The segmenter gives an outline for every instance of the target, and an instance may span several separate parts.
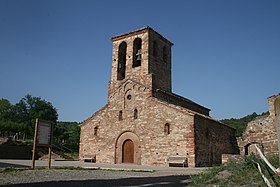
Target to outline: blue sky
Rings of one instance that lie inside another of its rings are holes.
[[[111,72],[111,54],[112,50],[111,37],[147,26],[151,27],[174,43],[172,50],[172,76],[173,92],[192,100],[212,110],[210,114],[217,119],[236,117],[241,117],[254,112],[260,113],[268,110],[267,97],[280,93],[280,82],[279,78],[280,62],[280,0],[187,0],[183,1],[153,0],[130,1],[58,0],[0,0],[0,98],[5,98],[15,104],[27,94],[40,97],[50,102],[57,108],[60,121],[83,121],[104,105],[107,101],[107,86]]]

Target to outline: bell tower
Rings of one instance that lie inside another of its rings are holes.
[[[144,85],[152,90],[160,89],[167,92],[171,92],[171,48],[173,44],[151,28],[150,27],[146,27],[126,34],[119,35],[112,38],[112,42],[113,46],[112,51],[112,68],[111,79],[109,83],[109,95],[113,92],[128,79]]]

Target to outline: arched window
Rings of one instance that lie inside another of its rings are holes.
[[[123,80],[125,77],[126,61],[126,52],[127,46],[126,42],[122,42],[119,46],[118,53],[118,59],[117,76],[117,80]]]
[[[134,119],[138,119],[138,110],[136,109],[134,109]]]
[[[119,121],[121,121],[123,120],[123,112],[121,111],[119,111],[119,117],[118,115]]]
[[[156,57],[157,57],[157,52],[158,48],[157,43],[156,41],[153,41],[153,56]]]
[[[165,45],[163,48],[163,61],[166,62],[167,62],[168,54],[167,53],[167,49]]]
[[[166,135],[170,134],[170,124],[166,123],[164,126],[164,134]]]
[[[98,127],[94,127],[94,136],[97,136],[98,131]]]
[[[136,38],[133,43],[133,67],[136,67],[141,66],[142,56],[142,40],[140,38]]]

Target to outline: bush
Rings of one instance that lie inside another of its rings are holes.
[[[263,180],[261,175],[257,169],[256,162],[261,165],[262,171],[267,178],[277,186],[280,186],[280,177],[275,174],[267,167],[265,163],[254,155],[244,157],[243,161],[237,162],[230,162],[221,166],[213,167],[198,175],[191,176],[191,184],[195,186],[205,186],[209,184],[215,184],[221,186],[266,186]],[[276,164],[274,163],[279,163],[277,155],[272,157],[270,157],[271,163]],[[223,177],[219,177],[222,173],[226,173],[229,175]]]

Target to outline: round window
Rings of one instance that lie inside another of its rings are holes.
[[[131,100],[132,96],[131,95],[127,95],[127,99],[130,100]]]

